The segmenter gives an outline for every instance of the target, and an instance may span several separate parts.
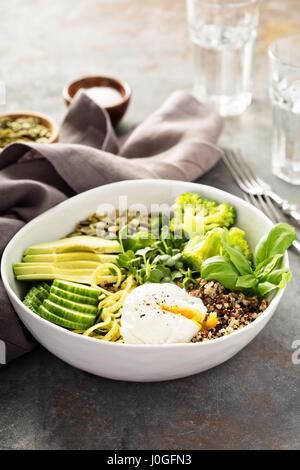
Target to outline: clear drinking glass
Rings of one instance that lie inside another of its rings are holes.
[[[270,96],[273,107],[273,134],[272,157],[272,168],[273,174],[290,183],[295,184],[300,184],[300,34],[297,34],[283,37],[275,41],[269,48],[270,78]]]
[[[259,12],[257,0],[187,0],[187,18],[190,37],[193,44],[194,66],[194,89],[196,97],[201,101],[211,103],[222,116],[241,114],[250,104],[252,100],[251,85],[252,58],[258,23]]]

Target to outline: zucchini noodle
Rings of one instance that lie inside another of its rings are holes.
[[[105,285],[106,279],[105,278],[107,274],[107,272],[111,272],[111,270],[115,271],[117,278],[117,282],[113,285],[118,288],[121,283],[122,278],[122,274],[119,268],[115,264],[111,263],[103,263],[96,268],[92,275],[92,280],[91,285],[94,287],[99,287],[99,283],[101,288],[102,287],[99,281],[99,278],[101,278],[101,282]],[[106,291],[103,287],[102,290],[104,293],[108,293],[110,291]]]
[[[111,292],[102,288],[101,289],[102,293],[99,298],[100,301],[98,305],[98,322],[86,330],[73,330],[74,333],[81,334],[84,336],[88,336],[107,341],[114,342],[123,343],[120,333],[120,321],[123,305],[128,295],[136,286],[136,284],[133,276],[129,276],[120,286],[120,289],[116,292]],[[112,266],[116,267],[117,278],[119,268],[113,264]]]

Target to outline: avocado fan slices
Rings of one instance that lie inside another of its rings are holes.
[[[21,263],[14,263],[13,269],[16,279],[20,281],[30,281],[62,279],[68,281],[86,284],[90,284],[93,273],[99,265],[107,263],[116,263],[118,254],[122,251],[120,243],[116,240],[109,240],[91,236],[83,235],[81,236],[71,237],[34,245],[28,248],[23,255]],[[103,273],[103,281],[110,283],[116,282],[116,276],[111,275],[109,271]]]

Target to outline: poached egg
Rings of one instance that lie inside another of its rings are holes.
[[[185,290],[174,284],[168,283],[148,283],[135,288],[130,292],[123,305],[121,321],[121,333],[125,343],[138,344],[138,343],[149,344],[179,343],[190,342],[192,338],[196,335],[201,327],[201,322],[205,317],[207,310],[202,301],[198,298],[189,295]]]

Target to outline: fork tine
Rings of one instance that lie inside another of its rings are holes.
[[[252,195],[248,193],[243,192],[243,196],[244,200],[258,208],[260,210],[261,210],[258,202],[256,198]]]
[[[249,190],[249,185],[256,184],[252,180],[252,176],[249,170],[249,167],[245,165],[244,159],[243,159],[240,151],[238,151],[238,154],[234,152],[227,148],[224,152],[224,161],[240,188],[245,192],[249,194],[248,202],[250,202],[254,205],[259,209],[264,211],[273,222],[275,218],[271,210],[264,200],[261,195],[258,195],[258,201],[254,196]]]
[[[258,185],[260,188],[264,188],[265,184],[265,183],[259,176],[255,174],[253,170],[246,160],[242,155],[241,149],[239,148],[238,147],[237,152],[238,156],[240,161],[242,162],[244,166],[247,170],[254,184]],[[270,199],[272,205],[273,205],[273,201]],[[265,190],[262,191],[265,193]]]
[[[255,176],[254,172],[248,164],[243,158],[240,149],[236,152],[227,149],[223,152],[225,156],[224,161],[233,176],[233,167],[234,171],[237,176],[234,178],[239,186],[244,192],[243,196],[246,201],[251,203],[266,214],[271,219],[273,223],[278,223],[282,220],[271,198],[268,196],[263,188],[262,180]],[[300,255],[300,242],[296,239],[293,243],[294,248]]]
[[[251,204],[253,204],[249,194],[244,192],[243,193],[243,199],[247,202]]]
[[[277,222],[278,217],[272,204],[271,200],[264,194],[265,197],[258,193],[255,198],[251,191],[250,194],[251,201],[256,207],[264,212],[273,222]],[[251,168],[242,156],[240,149],[239,148],[235,154],[236,165],[238,165],[241,174],[242,174],[248,188],[249,188],[249,185],[254,186],[257,184],[255,180],[255,176]]]
[[[276,222],[275,219],[272,214],[271,211],[268,210],[268,207],[262,197],[259,197],[257,198],[251,194],[244,193],[243,196],[245,200],[253,205],[258,209],[266,214],[272,221],[272,222]]]
[[[279,215],[277,210],[273,202],[269,197],[269,196],[265,194],[264,197],[267,205],[269,209],[272,214],[273,218],[274,219],[276,223],[278,223],[282,221],[282,219]]]
[[[281,218],[278,213],[273,202],[267,194],[263,191],[263,195],[257,194],[257,198],[258,198],[261,205],[264,209],[264,211],[268,217],[276,223],[280,222]],[[248,177],[250,178],[250,183],[259,185],[260,183],[258,177],[254,173],[251,167],[243,157],[240,149],[237,149],[237,153],[240,164],[244,171],[248,173]]]
[[[243,158],[240,150],[235,151],[237,152],[232,152],[232,155],[235,161],[235,165],[238,169],[240,173],[247,191],[252,194],[255,195],[261,194],[261,188],[255,180],[254,175],[250,167]]]
[[[237,149],[236,153],[238,162],[242,165],[244,169],[247,173],[248,178],[252,183],[260,186],[261,184],[258,180],[258,178],[253,171],[251,167],[246,160],[242,155],[242,153],[240,149]]]
[[[242,177],[237,164],[236,163],[234,157],[234,152],[228,149],[224,149],[223,154],[223,160],[227,168],[238,185],[242,190],[248,192],[247,187],[244,183],[244,178]]]
[[[267,203],[263,197],[264,196],[258,195],[257,198],[260,204],[262,212],[263,211],[275,224],[276,220],[276,217],[275,217],[273,212],[270,207]]]
[[[265,213],[265,215],[271,219],[273,223],[276,223],[277,222],[271,211],[268,210],[268,207],[261,196],[258,200],[255,196],[245,193],[244,192],[243,196],[246,201],[251,203],[253,205],[259,210]]]
[[[223,152],[223,160],[225,164],[225,165],[231,174],[233,178],[240,188],[240,179],[237,173],[231,163],[231,161],[229,158],[229,153],[230,151],[226,149],[224,149]]]

